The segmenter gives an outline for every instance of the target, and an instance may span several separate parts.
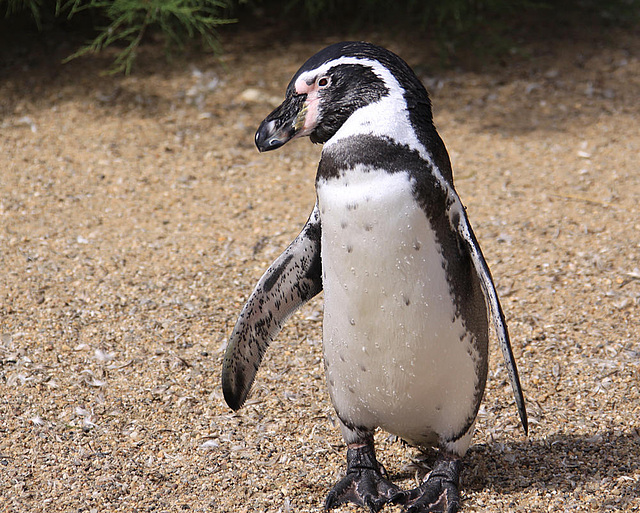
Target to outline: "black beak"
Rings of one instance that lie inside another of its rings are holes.
[[[296,135],[304,123],[304,113],[302,112],[307,95],[302,95],[292,95],[286,98],[284,102],[265,118],[258,128],[255,137],[255,142],[257,147],[260,152],[268,151],[276,149],[282,146]]]

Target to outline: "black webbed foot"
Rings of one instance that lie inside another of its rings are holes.
[[[325,502],[325,509],[330,510],[342,504],[349,502],[368,508],[372,513],[376,513],[382,509],[384,505],[395,501],[402,492],[401,489],[383,477],[380,466],[376,459],[373,444],[367,444],[359,447],[347,449],[347,474],[334,487],[328,495]]]
[[[407,513],[457,513],[460,504],[459,485],[459,476],[461,468],[461,462],[458,457],[450,455],[442,455],[436,462],[435,467],[419,487],[402,493],[395,502],[405,505]]]

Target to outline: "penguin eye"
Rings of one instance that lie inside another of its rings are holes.
[[[319,88],[324,88],[331,84],[331,80],[329,76],[322,76],[317,79],[317,84]]]

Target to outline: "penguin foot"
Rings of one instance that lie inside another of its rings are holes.
[[[397,498],[395,502],[405,505],[407,513],[456,513],[460,507],[459,476],[461,468],[461,461],[457,456],[447,455],[441,457],[437,460],[433,470],[417,488],[402,493],[401,497]]]
[[[325,509],[330,510],[348,502],[369,508],[370,512],[377,513],[387,504],[395,501],[403,492],[400,488],[392,483],[383,476],[381,467],[375,457],[374,449],[372,444],[367,444],[362,446],[348,449],[347,456],[347,475],[338,482],[327,496],[325,503]]]

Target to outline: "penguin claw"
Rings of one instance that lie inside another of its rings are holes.
[[[365,507],[369,508],[371,513],[377,513],[387,504],[395,501],[400,497],[403,492],[400,488],[383,477],[379,471],[371,469],[357,469],[350,472],[336,484],[327,497],[325,503],[325,509],[328,511],[341,505],[350,502]]]
[[[404,494],[401,489],[383,476],[384,469],[378,462],[375,456],[375,451],[372,438],[368,437],[362,444],[350,444],[347,453],[347,475],[337,483],[328,495],[325,502],[325,510],[330,510],[340,505],[350,502],[360,506],[367,507],[371,513],[377,513],[387,504],[395,501]]]
[[[457,487],[446,484],[439,489],[435,488],[421,496],[405,509],[406,513],[456,513],[459,509],[459,492]]]
[[[460,509],[459,476],[461,464],[459,458],[444,457],[437,461],[433,470],[422,484],[416,488],[402,493],[395,501],[406,506],[406,513],[455,513]]]

